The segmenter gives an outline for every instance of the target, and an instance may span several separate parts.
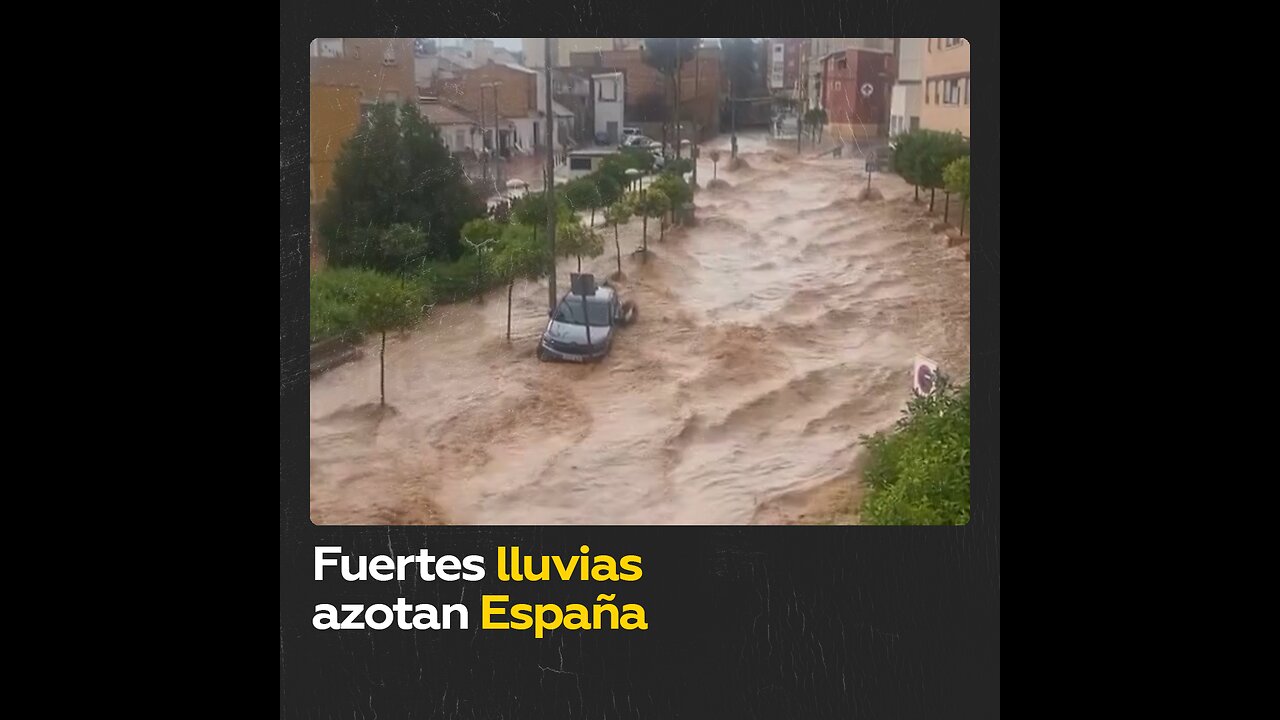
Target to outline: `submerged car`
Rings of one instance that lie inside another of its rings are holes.
[[[584,362],[601,359],[610,352],[617,329],[634,321],[636,312],[634,304],[620,301],[617,292],[607,284],[595,288],[593,294],[584,296],[568,292],[562,297],[541,338],[537,353],[539,360],[560,360],[572,362]]]

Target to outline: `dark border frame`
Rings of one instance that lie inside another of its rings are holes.
[[[836,34],[874,29],[879,36],[923,36],[944,28],[970,37],[974,62],[991,77],[972,123],[984,129],[975,203],[978,232],[972,263],[973,520],[962,528],[775,527],[316,527],[309,520],[307,81],[306,46],[313,36],[502,36],[509,27],[532,29],[552,20],[561,36],[584,36],[660,24],[674,31],[681,17],[632,4],[599,2],[563,10],[492,0],[481,4],[382,2],[372,5],[292,0],[281,5],[280,426],[280,717],[783,717],[990,718],[999,717],[1000,497],[999,472],[999,235],[999,64],[998,3],[916,2],[755,7],[726,0],[705,3],[684,24],[722,27],[724,36],[801,34],[800,29],[832,28]],[[559,631],[543,639],[512,632],[318,632],[309,623],[316,602],[456,602],[466,597],[477,628],[480,592],[518,592],[530,602],[591,602],[597,587],[573,584],[515,587],[493,581],[492,559],[496,546],[512,544],[534,553],[573,555],[583,543],[602,553],[643,555],[645,579],[618,589],[619,602],[644,602],[651,628],[643,633]],[[490,578],[474,584],[318,583],[311,579],[311,549],[325,543],[356,553],[479,553],[489,558]]]

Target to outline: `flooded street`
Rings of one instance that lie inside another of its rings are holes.
[[[943,371],[962,379],[969,374],[969,266],[961,248],[947,248],[921,206],[911,204],[912,188],[893,175],[874,176],[884,201],[859,202],[855,196],[866,185],[860,159],[798,160],[773,153],[762,136],[740,136],[740,153],[750,167],[728,171],[728,136],[702,147],[696,227],[677,229],[660,242],[657,221],[649,220],[649,258],[629,254],[640,245],[641,221],[620,228],[625,280],[616,283],[625,299],[637,301],[639,321],[622,330],[608,359],[589,366],[537,362],[533,353],[546,321],[546,282],[515,285],[512,342],[505,341],[506,289],[493,291],[481,302],[437,307],[415,330],[387,341],[385,411],[379,411],[378,339],[367,339],[363,357],[311,380],[311,515],[317,524],[732,524],[788,522],[823,487],[855,483],[860,435],[891,426],[910,396],[911,359],[919,353],[939,362]],[[583,264],[603,280],[616,269],[612,228],[601,228],[607,253]],[[710,190],[712,147],[723,150],[718,174],[731,188]],[[574,259],[560,259],[558,289],[565,292]]]

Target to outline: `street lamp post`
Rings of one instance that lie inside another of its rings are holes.
[[[549,288],[549,316],[554,314],[557,300],[556,286],[555,233],[556,207],[554,197],[554,158],[552,150],[554,142],[554,132],[552,123],[547,121],[545,130],[546,146],[546,159],[545,166],[546,178],[544,192],[547,211],[547,229],[550,263]],[[553,63],[551,45],[553,39],[547,38],[544,48],[544,78],[546,107],[549,116],[554,117],[551,68]]]

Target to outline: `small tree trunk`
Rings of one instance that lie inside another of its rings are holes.
[[[919,201],[919,186],[915,184],[915,193],[914,202],[918,203]]]
[[[620,242],[618,234],[618,227],[615,223],[615,245],[617,252],[617,269],[619,276],[622,274],[621,261]]]
[[[380,367],[380,406],[385,406],[385,359],[386,333],[384,329],[381,334]]]
[[[577,269],[580,274],[581,272],[581,257],[582,256],[578,255],[576,256],[577,260]]]
[[[714,163],[713,164],[713,180],[717,179],[718,177],[718,162]]]
[[[647,252],[647,220],[648,216],[646,214],[642,221],[642,246],[645,252]]]
[[[665,217],[660,220],[660,242],[664,242],[665,230],[666,221]]]
[[[514,283],[514,279],[509,282],[508,291],[508,302],[507,325],[506,339],[510,343],[511,335],[512,302],[512,294]]]
[[[935,189],[930,187],[930,196],[929,213],[932,213],[934,211]]]
[[[950,191],[944,191],[944,223],[949,223],[949,199]]]
[[[965,230],[965,221],[966,213],[968,202],[967,197],[962,204],[961,213],[961,226],[960,228],[961,234],[963,237]]]
[[[595,211],[595,207],[591,208],[591,214],[590,227],[594,227],[594,219]]]

